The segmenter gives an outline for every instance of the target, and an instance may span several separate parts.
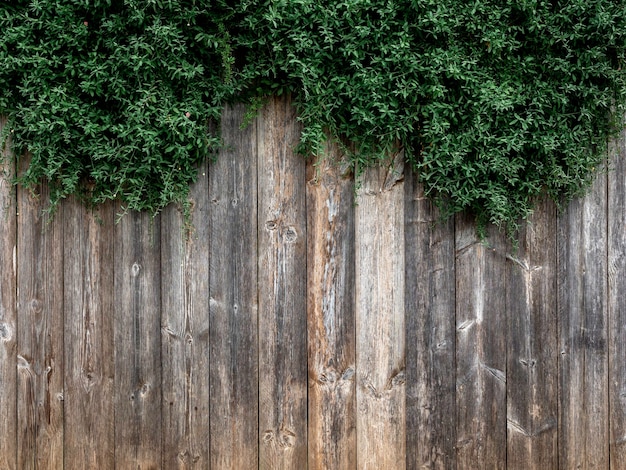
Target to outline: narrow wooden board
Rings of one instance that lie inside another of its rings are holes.
[[[352,174],[343,175],[338,164],[342,157],[336,145],[329,142],[326,147],[326,157],[307,164],[307,276],[308,360],[309,377],[308,410],[308,469],[356,469],[356,404],[355,381],[356,353],[354,284],[355,280],[354,227],[354,186]]]
[[[209,211],[207,166],[205,162],[199,167],[198,180],[192,187],[190,192],[191,218],[186,220],[180,206],[172,203],[161,214],[161,294],[162,302],[161,345],[163,438],[163,468],[174,469],[209,468],[209,440],[206,435],[209,428],[209,323],[208,291],[209,287]]]
[[[9,151],[10,142],[7,142],[7,147],[0,150],[0,411],[0,458],[0,468],[10,470],[17,469],[17,410],[16,339],[17,326],[16,307],[17,303],[16,294],[16,190],[12,183],[15,161],[13,156]],[[0,116],[0,136],[5,129],[6,120]]]
[[[406,344],[407,354],[406,365],[407,469],[454,469],[456,459],[456,381],[455,356],[456,340],[455,317],[455,243],[454,218],[442,221],[431,199],[426,197],[415,173],[407,170],[405,184],[405,286]]]
[[[610,145],[610,170],[608,177],[608,273],[609,279],[608,294],[609,324],[608,322],[609,342],[608,346],[609,358],[610,461],[611,470],[620,470],[626,460],[626,295],[626,231],[626,129]]]
[[[125,214],[116,226],[114,251],[114,277],[115,301],[114,308],[115,374],[115,449],[116,467],[144,470],[161,468],[162,415],[161,410],[161,324],[160,273],[160,226],[159,219],[152,220],[148,214],[133,213]]]
[[[540,470],[558,468],[557,432],[558,412],[558,352],[555,347],[558,343],[556,307],[556,207],[544,197],[538,204],[534,213],[520,232],[518,250],[510,251],[507,257],[507,410],[507,469]]]
[[[258,208],[258,241],[259,349],[259,410],[260,468],[274,470],[307,468],[307,361],[306,330],[306,265],[305,160],[293,151],[300,133],[289,98],[271,98],[262,110],[258,123]]]
[[[457,467],[471,469],[500,469],[506,467],[506,349],[507,333],[506,310],[506,244],[503,235],[492,227],[488,229],[488,246],[477,237],[473,218],[467,215],[461,215],[456,218],[456,328],[457,414]]]
[[[212,468],[258,469],[259,436],[258,431],[258,339],[257,326],[258,316],[257,271],[257,162],[256,121],[243,130],[239,129],[246,109],[241,105],[225,108],[222,117],[222,136],[225,146],[210,167],[209,189],[211,210],[208,219],[211,227],[210,260],[210,396],[211,462]]]
[[[359,469],[404,469],[406,464],[405,407],[405,328],[404,307],[405,283],[404,260],[404,186],[401,181],[403,154],[398,154],[395,161],[388,166],[371,168],[364,171],[358,194],[355,218],[356,283],[357,399],[357,456]]]
[[[93,212],[87,209],[73,197],[64,203],[64,263],[63,288],[65,319],[64,339],[65,345],[65,469],[114,469],[114,415],[113,390],[114,370],[113,337],[113,245],[114,221],[113,204],[108,204]]]
[[[558,218],[558,276],[559,352],[560,356],[559,371],[559,469],[579,468],[584,469],[609,468],[608,357],[607,246],[607,178],[606,174],[600,174],[586,197],[573,201]]]
[[[18,469],[47,469],[56,470],[63,467],[64,426],[63,421],[64,352],[63,347],[63,206],[59,207],[53,220],[43,213],[48,203],[48,187],[43,185],[36,188],[36,195],[22,188],[17,189],[18,211],[17,237],[19,241],[17,253],[18,269],[17,356],[18,378],[17,416],[18,428]],[[20,164],[20,172],[27,168],[28,158],[22,158]]]

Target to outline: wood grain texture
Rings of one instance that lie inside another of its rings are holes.
[[[626,229],[626,130],[623,130],[620,136],[610,143],[610,171],[608,175],[608,283],[609,335],[609,361],[610,461],[612,470],[620,470],[626,461],[626,295]]]
[[[64,380],[63,319],[63,207],[59,207],[53,220],[43,213],[50,198],[46,184],[36,188],[36,195],[22,188],[18,189],[18,287],[17,361],[18,373],[18,469],[47,469],[56,470],[62,468],[64,456],[63,393]],[[29,158],[22,158],[20,165],[20,172],[26,168]]]
[[[326,148],[327,155],[316,162],[310,161],[307,166],[307,312],[309,388],[308,399],[308,409],[309,469],[356,469],[356,406],[355,377],[356,357],[354,284],[355,280],[354,229],[354,185],[352,175],[343,175],[337,163],[342,159],[337,146],[329,142]]]
[[[162,468],[161,429],[162,418],[161,409],[161,348],[160,249],[160,222],[158,217],[154,220],[147,214],[133,213],[125,214],[116,226],[114,252],[115,301],[114,322],[115,358],[115,449],[116,467],[143,470]]]
[[[587,197],[573,201],[558,218],[558,292],[559,348],[560,359],[559,368],[559,469],[606,469],[609,465],[608,361],[607,244],[607,174],[599,174]]]
[[[210,219],[211,230],[210,259],[210,403],[211,467],[215,469],[258,469],[259,436],[258,431],[258,339],[257,328],[258,316],[257,271],[257,166],[256,121],[244,130],[239,129],[245,110],[242,105],[225,108],[222,118],[222,136],[225,146],[214,163],[210,167],[209,191],[211,208]]]
[[[404,308],[405,280],[404,265],[404,187],[401,180],[403,155],[399,154],[388,166],[375,167],[364,171],[358,194],[355,218],[356,287],[357,395],[357,452],[358,468],[364,470],[388,468],[400,470],[405,468],[406,439],[405,434],[405,327]]]
[[[259,353],[259,409],[260,467],[264,469],[294,469],[305,468],[307,464],[307,358],[306,335],[306,230],[305,197],[305,159],[293,153],[299,134],[299,128],[289,99],[272,97],[261,112],[258,123],[258,204],[259,210],[258,237]]]
[[[457,411],[457,467],[465,469],[500,469],[506,467],[506,285],[506,252],[504,236],[490,226],[487,234],[489,246],[478,239],[472,218],[466,215],[456,217],[456,331]]]
[[[558,385],[558,367],[556,299],[556,210],[554,204],[543,198],[525,227],[521,229],[518,250],[509,252],[507,256],[507,429],[507,469],[538,470],[558,468],[557,435],[558,407],[557,397]]]
[[[209,353],[209,309],[208,300],[209,278],[209,216],[207,163],[199,167],[198,181],[192,186],[189,197],[191,205],[191,219],[186,222],[180,205],[172,204],[163,211],[161,218],[161,257],[160,261],[162,310],[161,331],[162,408],[162,423],[163,469],[200,469],[209,467],[209,440],[206,435],[209,428],[209,365],[211,357]]]
[[[11,142],[7,142],[7,147],[0,149],[0,411],[0,468],[10,470],[17,469],[17,409],[16,342],[17,323],[16,310],[17,301],[16,294],[16,191],[12,181],[14,174],[15,159],[9,151]],[[0,135],[2,135],[6,122],[4,118],[0,117]]]
[[[455,318],[455,273],[454,252],[455,248],[454,219],[443,221],[431,200],[424,195],[423,188],[413,171],[406,171],[405,190],[405,257],[406,289],[405,300],[407,360],[406,369],[407,469],[454,469],[456,460],[456,380],[455,355],[456,341]]]
[[[65,416],[65,469],[111,469],[115,468],[114,453],[114,414],[113,391],[114,369],[113,320],[113,250],[114,216],[112,203],[102,206],[94,214],[72,197],[64,205],[63,217],[64,233],[64,262],[63,289],[65,320],[64,340],[65,348]]]

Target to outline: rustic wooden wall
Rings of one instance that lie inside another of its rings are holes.
[[[72,199],[63,203],[51,221],[44,215],[47,187],[39,187],[39,197],[10,184],[14,159],[5,151],[0,190],[0,469],[383,469],[622,469],[626,458],[626,134],[611,144],[611,171],[600,173],[590,193],[559,214],[550,202],[541,200],[515,251],[501,234],[491,230],[488,246],[477,239],[471,219],[464,214],[443,223],[399,152],[386,165],[366,171],[358,186],[342,165],[325,158],[312,163],[292,154],[300,129],[287,99],[273,99],[247,129],[239,130],[243,107],[227,107],[221,129],[227,146],[216,162],[203,165],[193,191],[192,236],[185,238],[181,212],[173,205],[157,217],[131,213],[114,223],[120,208],[110,203],[91,213]],[[338,148],[329,143],[327,154],[340,161]]]

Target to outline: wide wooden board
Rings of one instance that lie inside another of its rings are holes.
[[[455,469],[456,453],[456,379],[455,360],[456,340],[455,317],[455,253],[454,218],[442,220],[431,199],[426,197],[414,171],[406,171],[405,190],[405,263],[406,283],[405,305],[406,327],[406,369],[407,469]]]
[[[257,468],[259,447],[258,420],[258,336],[257,332],[258,312],[257,271],[257,165],[256,120],[244,130],[239,129],[245,110],[242,105],[225,108],[222,118],[222,136],[225,146],[210,167],[209,191],[211,212],[209,216],[210,226],[210,406],[211,461],[212,468],[221,469],[235,468],[243,470]]]
[[[404,306],[405,284],[404,259],[404,188],[402,180],[403,170],[403,156],[400,152],[390,164],[365,170],[359,187],[355,218],[356,312],[357,382],[357,468],[366,470],[386,468],[401,470],[406,466],[405,403],[405,318]]]
[[[63,247],[64,265],[63,287],[64,307],[65,383],[64,392],[65,414],[65,469],[90,469],[94,468],[111,469],[115,468],[114,437],[114,410],[113,391],[114,369],[113,320],[114,287],[113,276],[113,245],[114,221],[113,204],[108,204],[93,212],[83,206],[76,199],[72,198],[64,203],[64,243]]]
[[[309,469],[356,469],[356,404],[355,381],[356,354],[355,319],[354,185],[352,175],[343,173],[340,163],[342,157],[336,144],[328,141],[325,155],[307,164],[307,314],[309,387],[308,398],[308,409]]]
[[[260,114],[258,125],[258,251],[259,339],[259,410],[260,468],[273,470],[306,468],[307,463],[307,357],[306,334],[306,250],[305,159],[293,153],[300,133],[289,98],[271,98]]]

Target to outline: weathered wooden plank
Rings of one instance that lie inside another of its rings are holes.
[[[210,355],[211,465],[217,469],[237,468],[242,470],[258,468],[259,435],[258,430],[258,336],[257,331],[258,309],[257,286],[257,161],[256,120],[244,130],[239,129],[245,110],[242,105],[224,109],[222,117],[222,137],[226,147],[210,167],[209,189],[211,208],[210,219],[211,229],[210,260]]]
[[[114,376],[113,331],[113,243],[114,221],[113,204],[108,204],[93,211],[88,210],[72,197],[64,203],[64,259],[63,292],[64,300],[65,386],[64,393],[65,415],[65,469],[114,469],[114,421],[113,384]]]
[[[306,225],[305,202],[305,160],[292,153],[300,133],[290,101],[283,98],[271,98],[262,111],[258,123],[258,205],[259,209],[258,244],[259,249],[258,272],[259,318],[259,411],[260,467],[270,469],[294,469],[305,468],[307,464],[307,358],[306,335]]]
[[[457,467],[465,469],[487,468],[492,469],[506,468],[506,299],[506,253],[504,235],[491,227],[487,230],[489,247],[477,237],[472,217],[464,214],[456,217],[456,329],[457,415]]]
[[[36,194],[22,188],[18,188],[18,247],[17,251],[18,269],[18,317],[17,332],[18,390],[18,469],[58,469],[63,467],[63,443],[64,437],[63,414],[63,388],[64,384],[63,345],[63,207],[59,207],[53,220],[43,213],[49,199],[48,187],[44,184],[36,188]],[[22,158],[20,164],[20,172],[28,166],[28,158]]]
[[[607,202],[606,198],[607,180],[606,174],[600,174],[586,197],[573,201],[558,218],[558,276],[559,352],[560,356],[559,371],[559,468],[566,469],[578,468],[582,469],[609,468],[608,364],[607,337],[608,310],[607,297]]]
[[[163,468],[174,469],[209,468],[209,440],[206,435],[209,428],[209,307],[207,299],[209,286],[209,215],[207,163],[199,166],[199,180],[192,186],[190,194],[191,212],[190,220],[186,220],[179,205],[172,204],[165,208],[161,216],[161,292],[162,303],[161,344],[163,439]]]
[[[355,218],[356,283],[357,399],[357,457],[359,469],[372,469],[391,468],[401,470],[406,466],[405,407],[405,339],[404,297],[405,291],[404,252],[404,187],[401,180],[403,155],[399,153],[390,165],[371,168],[364,171],[358,194]]]
[[[307,315],[309,379],[308,434],[308,469],[356,469],[356,411],[355,376],[356,358],[354,278],[354,185],[352,175],[344,175],[338,165],[341,155],[335,144],[328,142],[326,149],[326,157],[317,162],[308,162],[307,170]]]
[[[455,348],[456,340],[455,317],[455,243],[454,218],[442,221],[431,199],[426,197],[415,173],[406,170],[405,193],[405,284],[406,344],[407,354],[406,365],[407,469],[454,469],[456,460],[456,389]]]
[[[114,316],[115,368],[115,456],[117,468],[129,468],[145,470],[161,468],[161,396],[160,329],[161,313],[159,264],[160,240],[160,224],[158,218],[152,220],[148,214],[129,213],[124,215],[116,226],[114,252],[114,285],[115,293]]]
[[[558,343],[556,307],[556,208],[545,197],[539,203],[528,223],[520,232],[518,250],[508,253],[507,269],[507,469],[538,470],[558,468],[557,430],[558,412],[558,351],[556,347]]]
[[[609,362],[610,458],[611,470],[619,470],[626,460],[626,295],[626,230],[626,129],[610,145],[610,171],[608,175],[608,297],[609,323],[608,322],[609,340],[608,346]]]
[[[10,142],[6,142],[8,147],[0,148],[0,411],[0,458],[0,468],[13,470],[17,468],[17,417],[16,334],[17,319],[16,314],[16,267],[15,263],[16,235],[16,191],[11,181],[14,175],[14,157],[9,151]],[[6,122],[4,118],[0,117],[0,135],[4,133]]]

